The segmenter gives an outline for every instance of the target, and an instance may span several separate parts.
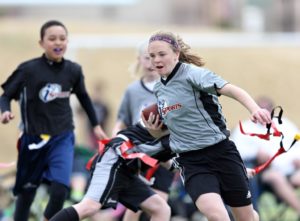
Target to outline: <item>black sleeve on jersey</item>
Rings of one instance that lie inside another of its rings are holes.
[[[153,155],[152,157],[160,161],[165,162],[171,159],[176,156],[175,153],[173,153],[169,145],[169,135],[167,135],[159,139],[161,143],[164,148],[163,150]]]
[[[79,78],[74,87],[72,92],[75,93],[82,107],[85,111],[86,112],[90,122],[93,127],[99,124],[98,123],[98,122],[94,108],[92,104],[92,102],[86,90],[84,82],[84,78],[80,65],[76,64],[75,63],[75,67],[79,73]]]
[[[140,123],[136,123],[136,124],[130,126],[118,132],[118,134],[122,134],[126,136],[130,139],[133,144],[138,145],[142,143],[149,143],[155,141],[155,138],[149,133],[147,129],[142,126],[141,125]]]
[[[10,102],[9,98],[7,96],[3,95],[0,97],[0,107],[1,113],[5,112],[6,111],[11,111]]]
[[[24,75],[25,76],[23,65],[22,64],[18,66],[18,67],[8,78],[1,86],[2,87],[4,92],[0,98],[0,108],[2,113],[5,111],[11,111],[10,102],[12,99],[18,100],[20,96],[22,88],[24,85],[25,79]]]
[[[24,68],[22,64],[8,77],[8,79],[0,86],[2,87],[4,91],[3,95],[9,98],[9,102],[12,99],[18,100],[22,89],[24,87],[25,81],[25,77]]]
[[[171,149],[165,149],[161,151],[151,156],[151,157],[156,159],[161,162],[165,162],[171,159],[176,156],[175,153],[172,152]]]
[[[88,94],[86,93],[84,94],[78,94],[77,96],[80,103],[82,107],[85,111],[86,112],[91,124],[93,127],[99,124],[98,123],[98,122],[92,102]]]

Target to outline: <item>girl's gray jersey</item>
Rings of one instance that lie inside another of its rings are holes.
[[[158,99],[159,110],[164,122],[167,126],[170,132],[170,146],[173,151],[177,153],[200,149],[204,148],[217,143],[229,137],[229,131],[226,127],[226,121],[222,113],[222,108],[218,100],[216,88],[221,88],[228,83],[219,76],[207,69],[190,64],[178,63],[172,72],[166,80],[162,80],[155,85],[154,90],[155,95]]]
[[[122,99],[122,100],[118,113],[118,120],[122,120],[125,124],[127,126],[133,125],[139,121],[140,120],[141,112],[144,108],[152,104],[157,102],[156,98],[151,90],[148,89],[141,80],[132,83],[128,86]]]

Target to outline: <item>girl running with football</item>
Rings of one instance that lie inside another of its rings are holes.
[[[164,123],[168,128],[170,133],[170,149],[177,154],[176,163],[180,169],[185,188],[201,213],[205,215],[209,221],[230,221],[229,215],[223,203],[229,205],[236,220],[241,221],[255,221],[259,220],[258,214],[253,209],[246,169],[234,143],[229,138],[229,131],[226,126],[226,122],[222,112],[221,105],[218,100],[218,96],[223,95],[237,100],[250,112],[252,121],[263,124],[271,123],[270,113],[266,110],[260,108],[246,91],[228,82],[208,69],[202,67],[204,63],[200,57],[190,52],[190,47],[179,37],[170,32],[159,31],[150,37],[148,50],[152,64],[161,77],[160,81],[155,86],[154,91]],[[162,124],[158,123],[159,119],[155,116],[150,114],[149,120],[143,118],[143,122],[153,136],[160,136]]]

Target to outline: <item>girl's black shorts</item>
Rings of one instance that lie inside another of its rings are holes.
[[[228,139],[227,139],[207,148],[178,154],[179,155],[176,160],[180,167],[182,176],[186,190],[193,200],[195,202],[201,194],[210,193],[216,193],[220,194],[225,204],[234,207],[246,206],[251,204],[251,195],[249,186],[249,182],[244,164],[238,151],[234,143]]]

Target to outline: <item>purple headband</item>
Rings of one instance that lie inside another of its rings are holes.
[[[177,42],[171,38],[167,36],[163,35],[157,35],[155,36],[154,36],[149,39],[149,43],[153,42],[154,41],[164,41],[170,44],[175,48],[178,49],[179,47]]]

